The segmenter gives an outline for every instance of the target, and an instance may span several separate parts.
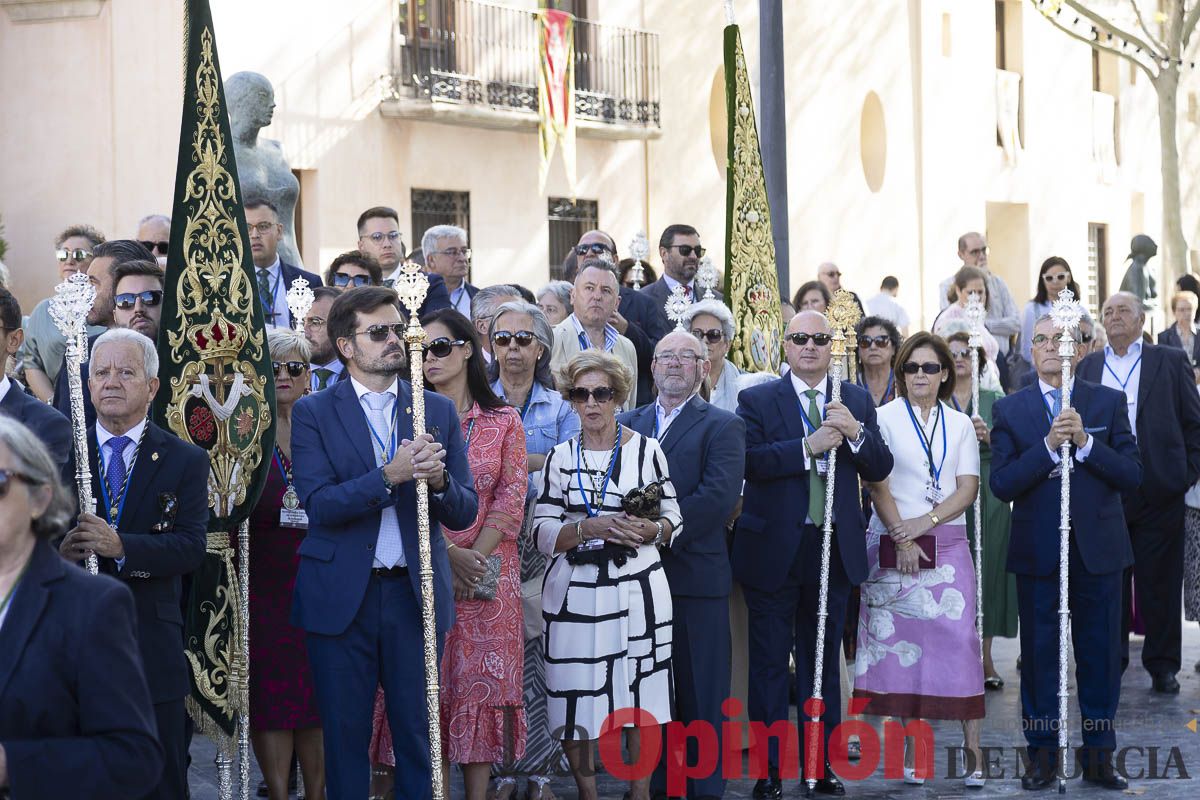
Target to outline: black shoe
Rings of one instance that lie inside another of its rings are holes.
[[[1047,789],[1055,783],[1055,777],[1047,777],[1039,773],[1035,772],[1021,776],[1021,781],[1022,789],[1028,791],[1035,791]]]
[[[825,777],[816,782],[815,789],[817,793],[822,794],[836,796],[844,796],[846,792],[844,785],[832,772],[827,772]]]
[[[1160,673],[1153,676],[1152,680],[1153,690],[1156,692],[1166,694],[1178,694],[1180,691],[1180,686],[1174,674],[1170,673]]]
[[[265,798],[269,796],[269,791],[265,780],[262,780],[258,785],[256,793],[257,797]]]
[[[753,800],[779,800],[782,796],[782,785],[776,769],[770,769],[768,778],[758,780],[755,785],[752,794]]]
[[[1114,771],[1111,764],[1105,764],[1094,772],[1085,770],[1083,776],[1084,781],[1106,789],[1123,791],[1129,788],[1129,784],[1126,778]]]

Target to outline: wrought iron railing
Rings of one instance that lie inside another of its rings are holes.
[[[411,0],[401,5],[400,21],[401,49],[394,88],[405,97],[537,113],[536,73],[538,66],[536,17],[530,11],[476,0]],[[577,119],[656,128],[660,126],[658,58],[658,36],[649,32],[577,19],[575,25],[575,109]]]

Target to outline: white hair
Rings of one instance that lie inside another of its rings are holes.
[[[159,358],[155,343],[143,334],[128,328],[115,328],[107,331],[99,336],[92,346],[90,354],[94,355],[103,345],[112,344],[133,344],[141,349],[146,379],[157,377],[159,366]],[[89,377],[94,377],[95,367],[95,358],[89,358]]]
[[[692,304],[682,318],[683,326],[690,331],[694,318],[700,315],[705,314],[715,317],[720,323],[725,340],[732,341],[736,331],[734,319],[730,310],[723,302],[713,299],[705,299]]]
[[[161,214],[150,214],[139,220],[138,226],[139,228],[144,225],[151,222],[161,222],[170,227],[171,223],[171,219],[169,216]]]
[[[452,225],[436,225],[426,230],[422,236],[421,243],[422,252],[426,258],[431,254],[436,254],[437,240],[443,238],[456,237],[461,239],[466,245],[467,239],[467,233],[463,228]]]

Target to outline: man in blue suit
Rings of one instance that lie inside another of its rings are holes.
[[[671,591],[673,607],[673,667],[676,720],[686,724],[703,720],[718,734],[716,751],[720,754],[721,705],[730,692],[730,636],[728,600],[731,578],[724,527],[740,496],[745,457],[745,425],[740,418],[707,403],[697,393],[710,368],[705,346],[689,333],[678,331],[667,334],[658,344],[653,361],[654,382],[659,394],[655,402],[619,416],[620,423],[646,436],[660,440],[684,520],[684,532],[661,556]],[[685,796],[702,800],[722,797],[724,784],[719,758],[710,776],[688,781]],[[689,753],[671,754],[665,749],[651,787],[659,793],[667,788],[667,769],[680,769],[679,757],[686,757],[688,765],[697,763],[696,741],[690,741]]]
[[[191,688],[183,638],[182,578],[202,565],[207,540],[209,458],[205,451],[166,432],[145,417],[158,386],[158,356],[153,341],[131,329],[113,329],[98,337],[89,364],[90,383],[96,407],[96,424],[89,429],[89,470],[97,512],[80,514],[75,528],[63,539],[59,550],[68,560],[80,561],[93,551],[99,558],[100,570],[125,582],[133,593],[137,616],[138,644],[154,710],[165,765],[157,789],[146,797],[173,800],[186,796],[186,700]],[[67,474],[73,478],[76,467],[70,462]]]
[[[323,284],[318,275],[281,261],[278,251],[279,244],[283,237],[283,225],[279,222],[278,211],[274,203],[263,197],[251,196],[246,198],[244,208],[256,278],[256,296],[263,307],[266,326],[274,327],[291,327],[292,322],[286,296],[294,280],[301,277],[313,290]]]
[[[1176,694],[1181,690],[1176,675],[1181,666],[1185,493],[1200,477],[1200,400],[1187,354],[1178,349],[1142,343],[1145,314],[1140,300],[1130,293],[1118,292],[1105,301],[1101,317],[1110,341],[1103,351],[1090,354],[1079,363],[1079,378],[1124,392],[1129,423],[1137,442],[1144,473],[1139,492],[1125,487],[1124,510],[1135,561],[1125,576],[1123,618],[1126,632],[1130,629],[1132,588],[1135,584],[1139,610],[1146,632],[1141,655],[1142,664],[1150,675],[1154,692]],[[1128,664],[1128,636],[1123,639],[1122,670]]]
[[[1044,317],[1035,324],[1031,349],[1038,382],[996,402],[993,412],[991,489],[999,500],[1013,503],[1012,526],[1007,569],[1016,574],[1021,637],[1021,698],[1030,769],[1021,779],[1024,789],[1047,788],[1054,780],[1058,710],[1059,592],[1061,445],[1071,442],[1071,525],[1068,587],[1084,748],[1079,755],[1085,780],[1113,789],[1128,788],[1125,779],[1113,771],[1111,757],[1116,744],[1115,719],[1120,692],[1121,588],[1123,570],[1134,562],[1120,496],[1138,488],[1143,472],[1121,392],[1080,379],[1074,380],[1070,407],[1062,408],[1059,336],[1050,317]]]
[[[395,796],[418,799],[431,796],[418,549],[416,480],[427,479],[438,646],[454,619],[454,598],[442,527],[464,529],[475,520],[478,503],[454,404],[442,395],[424,392],[427,433],[413,439],[411,385],[398,377],[405,365],[404,323],[394,291],[378,286],[347,290],[331,306],[327,331],[351,378],[300,400],[293,411],[292,443],[296,486],[308,515],[309,531],[299,547],[300,561],[294,592],[291,622],[307,631],[307,647],[323,723],[328,792],[334,799],[367,797],[370,772],[368,757],[376,686],[383,686],[396,759]]]
[[[8,416],[26,425],[41,440],[60,469],[66,465],[73,446],[72,427],[69,419],[52,407],[25,393],[24,389],[8,378],[4,370],[0,368],[0,415]],[[5,361],[15,356],[23,341],[22,314],[18,300],[6,289],[0,288],[0,356]]]
[[[880,482],[891,473],[894,458],[881,437],[871,396],[851,383],[841,382],[841,403],[833,403],[828,369],[831,359],[830,326],[822,314],[807,310],[791,318],[785,336],[785,353],[791,374],[740,392],[738,413],[746,423],[746,482],[743,510],[737,524],[732,553],[733,577],[743,585],[749,614],[749,720],[772,725],[788,719],[789,654],[794,650],[799,718],[805,720],[802,706],[813,690],[824,505],[826,453],[837,448],[833,529],[830,563],[823,677],[825,753],[832,730],[841,720],[838,655],[850,589],[867,578],[866,525],[859,495],[859,481]],[[769,743],[770,773],[754,787],[754,798],[781,798],[779,739],[772,737]],[[824,774],[817,777],[817,791],[840,796],[846,790],[825,762]],[[801,764],[807,754],[801,725]]]

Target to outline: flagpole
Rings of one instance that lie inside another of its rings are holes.
[[[980,388],[979,357],[982,347],[982,333],[985,310],[979,295],[971,294],[968,299],[966,316],[970,326],[969,333],[969,355],[971,367],[971,416],[982,416],[980,412]],[[976,581],[976,626],[980,641],[980,655],[982,660],[983,652],[983,565],[981,499],[984,484],[980,480],[973,502],[974,524],[974,550]]]

